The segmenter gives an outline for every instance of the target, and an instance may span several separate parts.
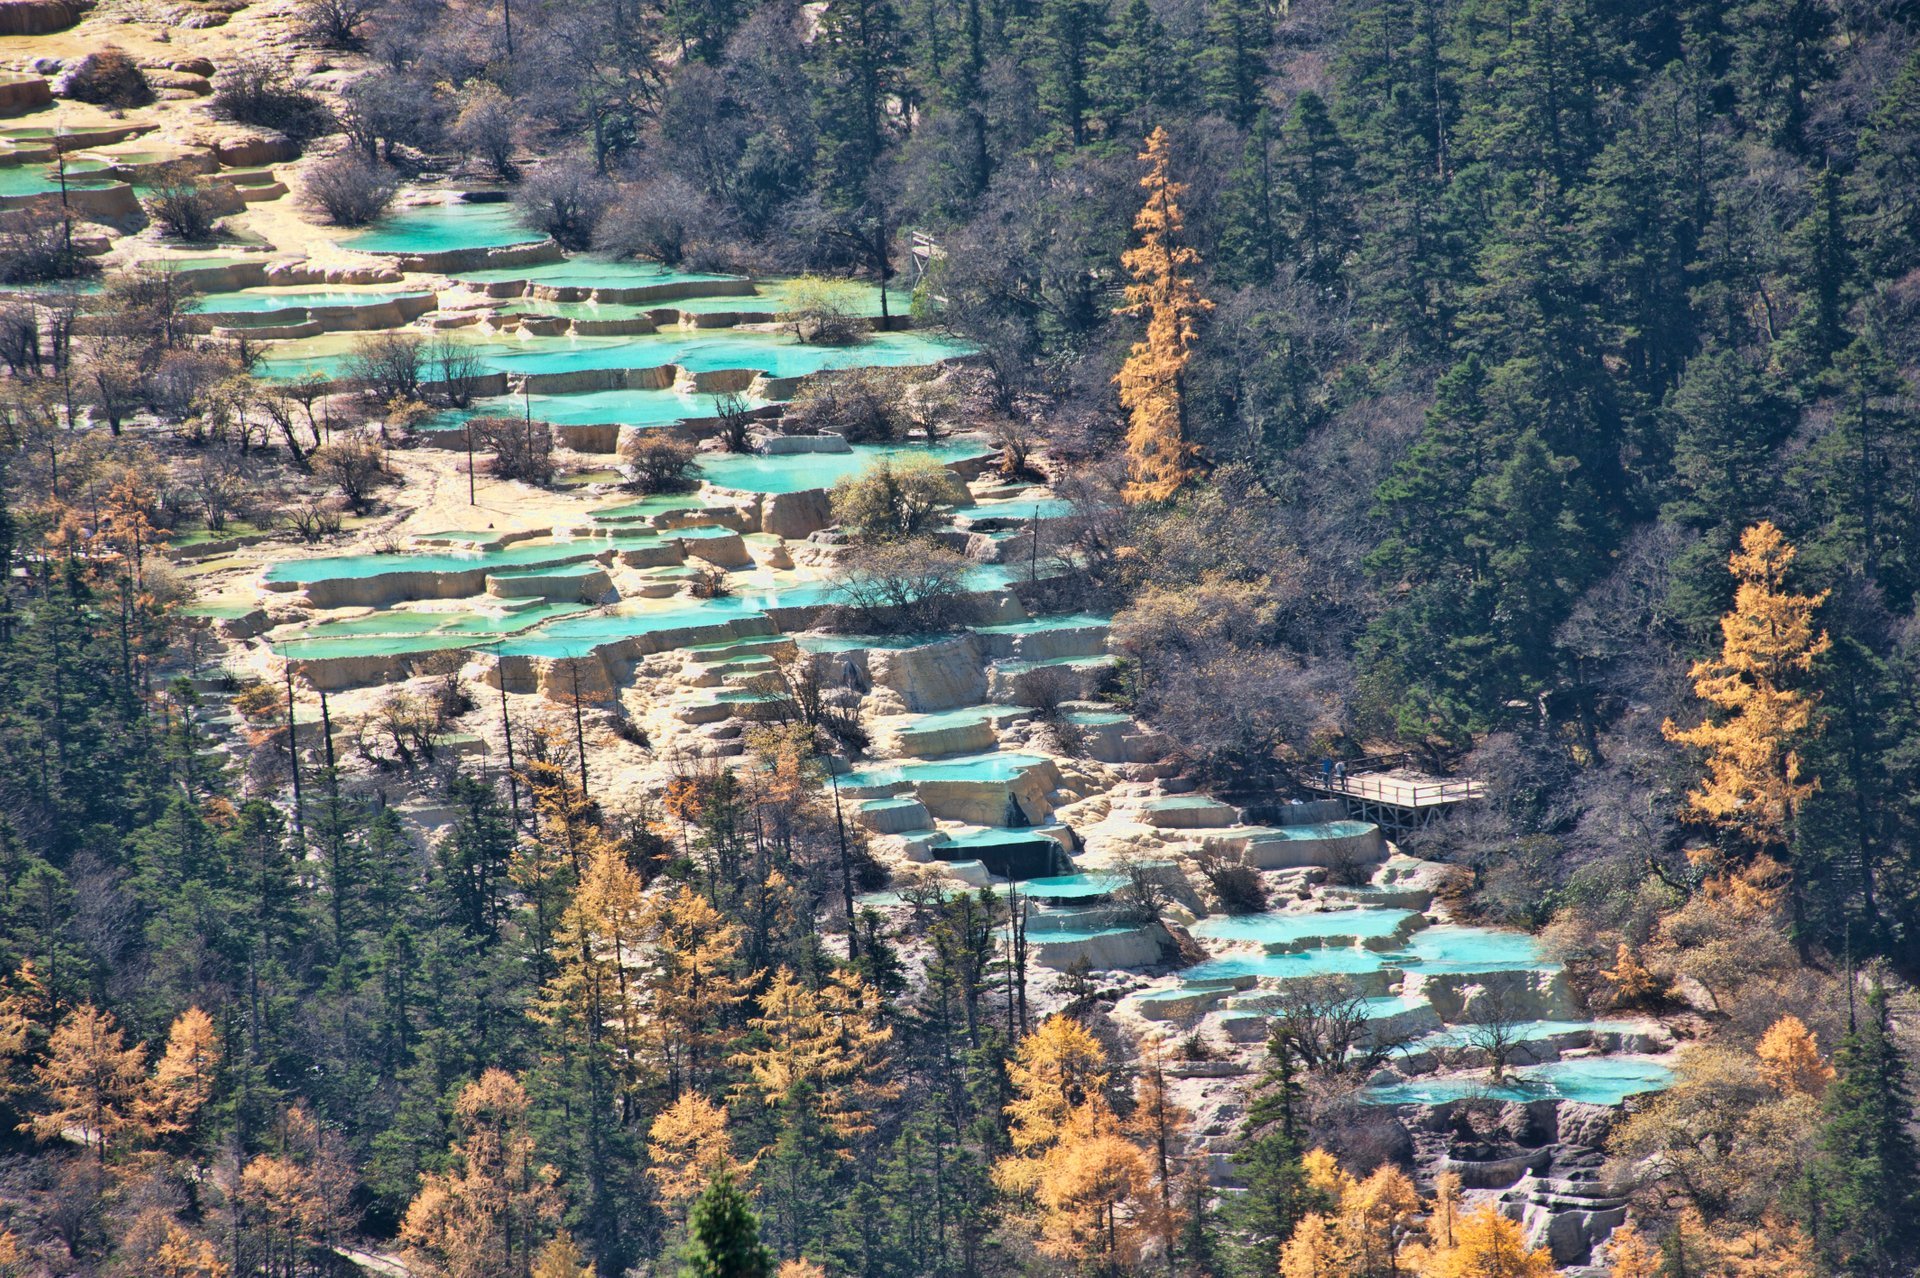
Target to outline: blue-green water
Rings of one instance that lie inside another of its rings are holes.
[[[954,462],[984,455],[982,446],[974,443],[948,443],[929,447],[922,445],[857,445],[848,453],[807,453],[765,456],[745,454],[709,454],[698,460],[702,477],[714,486],[745,491],[775,494],[830,488],[841,479],[858,474],[882,458],[928,457],[941,462]]]
[[[996,752],[924,762],[880,763],[857,769],[844,775],[840,784],[850,788],[933,782],[1011,782],[1029,769],[1044,765],[1048,760],[1038,756],[1014,752],[1002,753]]]
[[[1534,938],[1524,933],[1449,924],[1431,927],[1413,935],[1391,960],[1395,966],[1430,974],[1453,974],[1521,970],[1540,970],[1553,966]]]
[[[1373,938],[1390,936],[1413,916],[1413,911],[1379,908],[1358,908],[1314,913],[1275,912],[1251,915],[1209,917],[1194,924],[1191,930],[1196,937],[1223,942],[1248,941],[1269,946],[1300,943],[1314,938],[1347,937]]]
[[[558,425],[587,425],[620,424],[640,426],[668,426],[687,419],[717,417],[714,395],[682,394],[669,389],[657,390],[619,389],[564,395],[499,396],[477,400],[468,408],[443,411],[420,428],[428,431],[453,430],[475,417],[502,417],[518,421],[525,417]],[[755,399],[746,403],[749,408],[762,407],[766,401]]]
[[[1120,890],[1128,881],[1123,875],[1093,872],[1082,872],[1073,874],[1030,879],[1019,885],[1024,894],[1035,898],[1050,900],[1072,900],[1104,897]]]
[[[398,573],[429,572],[461,572],[479,568],[507,568],[559,563],[591,557],[607,548],[602,542],[584,540],[564,543],[522,542],[508,547],[469,552],[450,549],[428,553],[352,555],[289,561],[271,566],[265,574],[266,581],[307,583],[319,581],[368,578]]]
[[[1370,1088],[1366,1098],[1376,1104],[1434,1104],[1471,1097],[1518,1101],[1561,1099],[1613,1106],[1631,1095],[1663,1089],[1673,1084],[1675,1071],[1655,1061],[1626,1057],[1592,1057],[1523,1067],[1510,1071],[1507,1080],[1495,1086],[1487,1076],[1444,1076]]]
[[[651,262],[614,259],[598,255],[582,254],[555,262],[458,272],[455,278],[462,282],[485,284],[524,280],[533,283],[571,287],[627,287],[703,283],[739,279],[744,277],[674,270]]]
[[[411,206],[392,212],[367,229],[345,237],[340,241],[342,247],[361,252],[407,254],[498,247],[542,241],[546,236],[521,224],[509,203],[474,203],[460,202]]]
[[[917,331],[877,333],[856,344],[842,347],[810,346],[782,333],[724,330],[691,332],[679,330],[627,336],[496,334],[458,328],[445,335],[474,356],[486,369],[520,375],[619,369],[649,369],[671,365],[694,373],[736,369],[762,372],[775,377],[797,377],[828,369],[925,365],[972,353],[973,347],[954,339]],[[261,377],[284,381],[312,375],[334,378],[343,376],[361,335],[329,334],[274,343],[255,369]]]
[[[245,314],[320,307],[352,307],[381,305],[402,298],[416,298],[429,295],[419,291],[396,291],[382,292],[339,289],[314,289],[272,293],[263,291],[247,290],[201,296],[193,300],[190,308],[197,312],[211,314]]]

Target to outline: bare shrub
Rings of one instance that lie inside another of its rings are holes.
[[[692,487],[696,451],[692,445],[663,429],[640,432],[623,447],[621,457],[632,475],[631,486],[643,493],[665,493],[685,491]]]
[[[1246,914],[1263,912],[1268,907],[1269,897],[1262,877],[1257,869],[1214,849],[1204,849],[1193,856],[1196,866],[1207,880],[1222,910],[1229,914]]]
[[[738,392],[728,391],[717,394],[714,398],[714,412],[719,424],[717,437],[728,452],[745,453],[752,451],[751,428],[754,418],[745,397]]]
[[[366,335],[356,341],[345,363],[346,375],[359,389],[363,397],[375,404],[418,399],[425,357],[425,345],[420,335],[401,332],[379,332]]]
[[[430,374],[439,398],[456,408],[467,408],[479,392],[480,381],[487,374],[486,366],[471,344],[442,333],[429,343],[424,354],[426,369]]]
[[[469,421],[465,428],[471,433],[474,446],[490,452],[489,471],[496,477],[544,486],[551,483],[556,472],[551,429],[548,423],[501,417],[479,417]]]
[[[442,105],[430,86],[409,75],[388,71],[377,71],[352,81],[340,91],[339,125],[369,162],[383,159],[392,162],[399,147],[432,148],[442,137],[443,118]]]
[[[379,7],[377,0],[302,0],[296,10],[296,20],[301,33],[307,38],[326,47],[340,49],[357,49],[361,43],[361,28]]]
[[[0,213],[0,283],[29,283],[71,278],[94,270],[90,262],[71,250],[72,217],[56,205],[39,205]]]
[[[525,178],[515,193],[514,204],[523,223],[550,236],[565,249],[584,250],[592,244],[595,230],[614,197],[613,184],[584,155],[555,157],[540,164]]]
[[[304,202],[336,226],[360,226],[375,220],[387,209],[398,189],[397,179],[389,168],[351,151],[343,151],[312,166],[304,175],[302,186]]]
[[[220,215],[218,202],[190,165],[180,163],[165,166],[143,205],[148,215],[168,237],[187,241],[202,241],[212,236]]]
[[[851,442],[886,441],[900,436],[906,424],[898,406],[902,391],[900,370],[880,368],[866,368],[823,372],[806,379],[782,415],[782,427],[793,433],[840,434]]]
[[[512,160],[517,130],[517,118],[511,99],[496,86],[483,81],[470,87],[466,92],[449,135],[468,157],[482,161],[501,179],[510,179],[516,174]]]
[[[64,69],[54,87],[56,96],[113,108],[128,108],[146,105],[154,100],[153,90],[134,58],[116,46],[109,45],[84,56]]]
[[[668,174],[623,186],[608,208],[593,237],[598,248],[620,256],[649,258],[670,266],[681,265],[697,241],[711,241],[724,234],[725,214],[700,190],[677,174]]]
[[[967,581],[970,565],[964,557],[930,539],[914,538],[859,547],[841,560],[840,592],[846,603],[831,619],[836,628],[856,631],[941,632],[968,623],[974,610],[968,597]]]
[[[246,56],[225,65],[216,78],[210,103],[213,113],[221,119],[278,131],[299,143],[325,134],[332,126],[332,116],[318,96],[305,90],[284,66],[269,59]]]
[[[314,470],[319,476],[338,487],[354,510],[362,511],[367,507],[372,492],[387,474],[384,452],[376,441],[362,436],[340,436],[316,449],[310,457]]]

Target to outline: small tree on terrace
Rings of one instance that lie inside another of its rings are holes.
[[[1201,260],[1197,251],[1181,242],[1185,222],[1178,201],[1187,188],[1169,176],[1170,152],[1166,132],[1156,127],[1139,158],[1150,166],[1140,183],[1149,195],[1134,223],[1141,245],[1125,252],[1121,260],[1135,281],[1127,287],[1128,304],[1117,313],[1147,318],[1145,340],[1136,343],[1116,379],[1121,403],[1131,414],[1126,440],[1129,482],[1124,494],[1129,502],[1167,501],[1199,473],[1198,451],[1188,438],[1184,375],[1198,337],[1198,322],[1214,305],[1200,294],[1193,272]]]
[[[899,460],[883,457],[859,474],[841,479],[832,490],[833,517],[856,537],[870,541],[894,540],[922,533],[942,507],[962,501],[966,492],[953,473],[932,458],[914,457]]]

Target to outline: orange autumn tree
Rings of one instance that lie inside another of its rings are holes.
[[[1836,1075],[1836,1070],[1819,1054],[1817,1037],[1798,1017],[1790,1014],[1777,1019],[1761,1038],[1755,1049],[1761,1078],[1781,1096],[1802,1095],[1818,1099]]]
[[[103,1162],[109,1148],[122,1133],[147,1134],[141,1115],[145,1076],[141,1047],[127,1045],[111,1014],[86,1003],[69,1013],[50,1036],[46,1060],[36,1069],[37,1079],[49,1105],[32,1119],[29,1127],[42,1139],[74,1135]]]
[[[1662,726],[1667,739],[1706,751],[1706,778],[1686,796],[1692,818],[1726,831],[1757,852],[1785,846],[1797,808],[1818,787],[1818,779],[1803,777],[1797,743],[1815,730],[1814,713],[1820,698],[1803,685],[1816,659],[1832,647],[1827,633],[1815,630],[1814,615],[1829,594],[1801,595],[1787,590],[1786,579],[1797,553],[1776,526],[1764,521],[1746,530],[1728,565],[1738,583],[1733,609],[1721,619],[1723,644],[1720,656],[1695,663],[1690,672],[1696,695],[1713,707],[1706,721],[1683,730],[1669,720]]]
[[[1132,1261],[1138,1249],[1140,1226],[1153,1224],[1140,1209],[1151,1189],[1146,1156],[1124,1134],[1104,1092],[1110,1078],[1105,1051],[1087,1029],[1072,1018],[1055,1014],[1022,1040],[1008,1070],[1015,1097],[1007,1106],[1013,1152],[994,1166],[993,1178],[1001,1189],[1028,1196],[1039,1210],[1039,1251],[1054,1258],[1115,1269]]]
[[[1182,242],[1184,219],[1178,202],[1187,188],[1169,175],[1170,149],[1166,131],[1156,127],[1139,157],[1149,168],[1139,182],[1149,195],[1133,225],[1141,243],[1121,256],[1134,281],[1126,290],[1127,304],[1116,313],[1147,319],[1145,339],[1135,344],[1116,378],[1121,403],[1131,414],[1126,437],[1128,480],[1124,495],[1128,502],[1169,500],[1199,473],[1198,448],[1188,439],[1186,394],[1183,379],[1198,337],[1198,322],[1214,305],[1200,293],[1193,273],[1200,261],[1198,251]]]
[[[519,1081],[503,1070],[491,1067],[459,1094],[454,1114],[462,1139],[451,1148],[453,1167],[426,1177],[406,1213],[400,1236],[413,1271],[436,1278],[529,1278],[549,1224],[561,1213],[553,1168],[536,1163],[534,1141],[528,1129],[529,1100]]]

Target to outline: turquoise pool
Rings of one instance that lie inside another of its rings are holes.
[[[1044,757],[1015,752],[1003,753],[995,752],[926,762],[882,763],[856,769],[841,776],[841,784],[849,788],[872,787],[929,782],[1010,782],[1032,768],[1045,765],[1048,761]]]
[[[1191,930],[1195,937],[1224,942],[1247,941],[1269,946],[1298,944],[1315,938],[1348,936],[1370,938],[1391,936],[1415,915],[1406,909],[1364,908],[1311,913],[1274,912],[1265,914],[1209,917],[1194,924]]]
[[[1507,1080],[1495,1086],[1485,1075],[1473,1077],[1443,1076],[1369,1088],[1367,1099],[1376,1104],[1436,1104],[1470,1097],[1517,1101],[1560,1099],[1603,1105],[1616,1105],[1629,1096],[1669,1088],[1676,1076],[1671,1068],[1652,1060],[1627,1057],[1591,1057],[1511,1069]]]
[[[830,488],[841,479],[858,474],[882,458],[928,457],[946,464],[984,455],[984,446],[974,443],[950,443],[931,446],[904,444],[855,446],[847,453],[806,453],[766,456],[747,454],[704,454],[698,462],[702,477],[713,486],[752,492],[779,494]]]
[[[500,247],[543,241],[546,236],[521,224],[509,202],[459,202],[410,206],[392,212],[367,229],[348,236],[339,242],[344,248],[367,253],[420,254],[452,250]]]

